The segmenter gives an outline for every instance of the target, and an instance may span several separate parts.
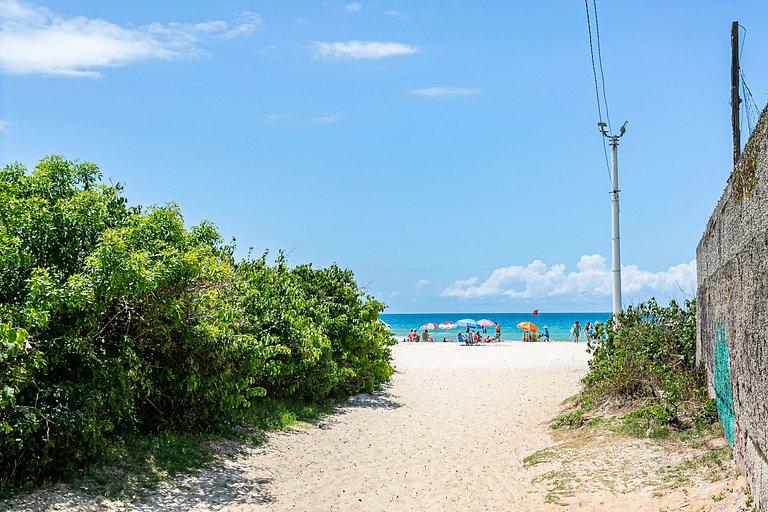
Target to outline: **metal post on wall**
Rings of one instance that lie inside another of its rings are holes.
[[[740,85],[739,70],[740,66],[739,61],[739,50],[738,31],[739,25],[738,21],[732,21],[731,31],[731,110],[733,137],[733,158],[734,168],[737,164],[740,157],[740,122],[739,113],[741,100],[739,94],[739,83]]]

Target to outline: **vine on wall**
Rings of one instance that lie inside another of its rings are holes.
[[[768,115],[768,106],[760,116],[739,161],[736,165],[729,179],[732,184],[733,199],[738,203],[751,194],[756,182],[756,176],[757,160],[759,155],[762,150],[762,143],[766,138],[766,118]]]

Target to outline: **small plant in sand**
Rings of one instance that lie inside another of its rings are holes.
[[[693,426],[707,426],[717,418],[712,401],[707,396],[703,371],[695,365],[696,330],[695,317],[695,301],[686,301],[684,308],[672,300],[666,308],[651,299],[645,303],[631,306],[610,319],[599,331],[587,348],[594,355],[589,363],[589,372],[582,380],[583,387],[578,403],[578,409],[555,420],[554,426],[580,426],[597,411],[620,412],[623,418],[625,430],[640,436],[651,437],[665,437],[671,429],[681,430]]]

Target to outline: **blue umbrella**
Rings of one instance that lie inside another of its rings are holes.
[[[478,322],[473,319],[472,319],[466,318],[468,319],[463,319],[459,320],[455,323],[457,327],[467,327],[473,329],[478,329],[482,327]]]

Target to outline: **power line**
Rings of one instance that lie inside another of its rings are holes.
[[[750,133],[760,114],[759,108],[757,106],[750,89],[747,84],[743,70],[740,66],[740,76],[742,88],[742,93],[744,97],[743,103],[744,105],[744,110],[747,118],[748,128]]]
[[[602,122],[602,118],[601,105],[599,93],[599,87],[597,77],[593,47],[592,34],[590,16],[588,0],[585,0],[586,15],[588,27],[589,41],[591,61],[594,80],[595,90],[597,105],[599,121]]]
[[[605,106],[606,120],[610,131],[612,131],[609,113],[607,97],[605,89],[605,81],[604,77],[601,53],[600,35],[599,28],[599,24],[596,4],[596,0],[593,0],[593,4],[595,23],[599,65],[601,78],[603,101]]]
[[[598,81],[594,55],[590,15],[589,5],[588,0],[585,0],[585,7],[588,29],[590,52],[593,75],[599,122],[603,121]],[[604,137],[601,137],[602,141],[606,168],[611,186],[611,190],[615,189],[612,178],[608,160],[606,143]],[[603,76],[602,63],[600,54],[599,39],[598,37],[598,54],[600,61],[601,78]],[[602,80],[604,95],[604,80]]]
[[[744,52],[747,30],[743,25],[739,24],[739,28],[743,30],[743,34],[738,58],[739,60],[739,71],[743,100],[743,107],[746,119],[748,131],[751,132],[760,114],[760,110],[757,106],[750,89],[747,84],[743,68],[741,65],[741,60],[743,52]]]

